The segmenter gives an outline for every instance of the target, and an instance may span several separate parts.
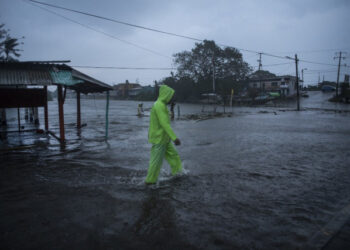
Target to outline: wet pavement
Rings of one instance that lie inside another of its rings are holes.
[[[338,232],[332,237],[322,249],[325,250],[333,250],[346,249],[350,249],[350,218],[346,223],[346,224],[342,226]]]
[[[76,121],[75,100],[67,99],[65,105],[65,117],[67,142],[66,149],[62,151],[56,139],[45,134],[23,133],[8,133],[0,145],[1,166],[0,171],[0,244],[5,249],[307,249],[311,238],[320,231],[341,211],[350,204],[350,174],[349,167],[350,151],[350,106],[345,104],[334,104],[326,101],[331,95],[318,92],[310,92],[310,97],[301,100],[302,112],[295,112],[295,103],[288,102],[258,107],[234,107],[232,117],[203,120],[176,120],[171,124],[182,143],[178,150],[185,169],[184,174],[176,178],[171,177],[169,166],[164,164],[158,185],[152,186],[144,185],[151,145],[147,143],[148,116],[140,118],[136,116],[138,103],[130,101],[110,101],[109,140],[105,142],[105,100],[82,100],[82,119],[87,125],[79,134],[74,126]],[[49,102],[49,128],[58,134],[57,102]],[[181,116],[202,111],[202,105],[180,104]],[[10,120],[9,130],[16,130],[16,119]],[[152,103],[143,103],[146,109],[151,107]]]

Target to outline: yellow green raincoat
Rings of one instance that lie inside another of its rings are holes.
[[[154,183],[157,181],[161,166],[162,166],[163,160],[165,158],[171,167],[171,171],[173,175],[174,175],[182,170],[182,164],[179,156],[174,146],[171,142],[177,138],[175,134],[170,125],[170,120],[167,105],[173,96],[175,91],[171,88],[165,85],[161,85],[159,91],[159,95],[157,100],[154,104],[151,110],[148,137],[149,142],[152,143],[151,153],[148,171],[146,179],[146,183]]]

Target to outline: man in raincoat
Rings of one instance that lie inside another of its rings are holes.
[[[170,120],[167,105],[171,100],[175,92],[173,89],[165,85],[161,85],[159,89],[159,95],[157,100],[154,104],[151,110],[150,119],[149,131],[148,136],[149,141],[152,145],[151,153],[148,171],[147,176],[145,180],[146,184],[153,184],[157,182],[158,177],[163,160],[165,158],[171,167],[172,176],[182,171],[182,164],[179,156],[176,150],[171,141],[173,141],[176,146],[182,144],[175,134],[170,125]]]

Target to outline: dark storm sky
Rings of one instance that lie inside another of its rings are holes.
[[[134,24],[197,38],[214,40],[218,43],[246,49],[271,53],[283,56],[293,56],[297,52],[300,59],[332,64],[338,64],[333,58],[336,51],[350,51],[350,1],[324,0],[291,0],[287,1],[267,0],[208,1],[180,0],[175,1],[149,0],[130,0],[126,1],[114,0],[41,0],[45,2],[102,16]],[[133,67],[172,67],[172,54],[189,49],[194,47],[195,41],[180,38],[131,27],[61,10],[45,7],[49,10],[106,33],[126,42],[115,39],[82,26],[21,0],[0,0],[0,23],[4,23],[13,37],[25,36],[21,60],[71,60],[70,65]],[[131,82],[139,81],[143,85],[153,84],[153,80],[158,80],[169,75],[170,71],[111,70],[103,69],[78,69],[109,84],[123,82],[127,79]],[[305,68],[305,83],[310,84],[317,83],[319,69],[321,78],[325,75],[325,80],[336,80],[336,67],[301,62],[299,68]],[[267,66],[272,64],[287,63],[291,61],[270,57],[262,56],[263,68],[277,74],[295,74],[294,63],[277,66]],[[258,54],[242,52],[245,60],[253,66],[257,66]],[[342,67],[342,75],[350,72],[350,67]],[[344,62],[350,65],[348,57]],[[132,43],[140,47],[127,44]]]

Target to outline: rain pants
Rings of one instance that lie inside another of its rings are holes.
[[[171,141],[176,140],[176,136],[170,125],[170,120],[167,105],[173,96],[175,91],[171,88],[165,85],[161,85],[159,91],[159,95],[157,100],[154,104],[151,110],[148,137],[149,142],[152,143],[151,155],[150,158],[148,171],[146,179],[146,183],[156,183],[164,157],[169,164],[171,168],[171,173],[174,175],[182,170],[182,164],[179,156],[174,146]]]

